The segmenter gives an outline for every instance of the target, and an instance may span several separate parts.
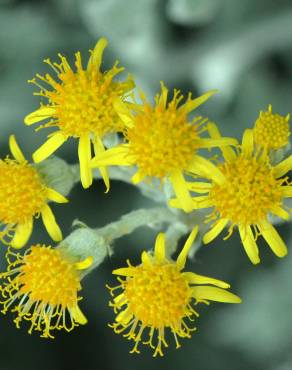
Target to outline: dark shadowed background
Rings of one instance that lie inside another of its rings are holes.
[[[259,112],[272,103],[275,111],[285,115],[292,110],[292,4],[291,0],[94,0],[0,0],[0,151],[3,158],[8,152],[8,136],[14,132],[27,157],[44,141],[46,130],[35,133],[32,127],[24,127],[23,117],[38,106],[39,99],[32,95],[34,89],[25,82],[37,73],[47,71],[48,67],[41,62],[45,58],[57,59],[57,52],[63,52],[72,63],[74,52],[80,50],[85,59],[99,37],[106,36],[109,40],[103,67],[110,67],[117,58],[135,77],[137,82],[150,96],[159,90],[159,81],[164,79],[166,86],[179,88],[184,92],[192,91],[194,96],[214,87],[220,90],[200,111],[220,126],[223,133],[240,138],[244,128],[252,126]],[[131,344],[122,337],[115,335],[107,325],[115,317],[108,305],[109,296],[104,283],[116,284],[110,270],[124,265],[127,257],[138,263],[141,251],[152,246],[156,234],[144,227],[117,242],[116,253],[83,282],[83,299],[81,306],[90,321],[87,326],[77,328],[71,333],[57,333],[55,340],[42,339],[36,334],[28,335],[25,326],[17,331],[10,315],[0,316],[0,370],[42,370],[107,369],[132,370],[136,369],[257,370],[292,370],[292,259],[290,254],[283,260],[277,259],[264,243],[260,243],[262,262],[257,268],[251,265],[243,251],[236,233],[227,241],[218,240],[208,247],[202,247],[194,261],[188,263],[187,269],[229,281],[232,285],[232,289],[244,299],[240,306],[217,304],[199,308],[198,332],[189,340],[182,340],[182,347],[176,351],[172,340],[164,358],[153,359],[149,349],[142,347],[141,355],[129,355]],[[113,181],[110,194],[104,194],[103,184],[97,182],[86,192],[78,185],[71,192],[69,205],[52,206],[65,236],[70,233],[72,221],[77,218],[94,227],[101,226],[132,210],[149,204],[134,187]],[[70,141],[56,153],[72,163],[77,161],[76,145]],[[39,221],[32,241],[50,243]],[[278,227],[290,247],[291,225],[283,224]],[[5,249],[4,245],[1,249],[1,258],[3,263]]]

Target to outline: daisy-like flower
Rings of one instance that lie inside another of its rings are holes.
[[[37,244],[32,246],[22,255],[18,253],[8,250],[7,255],[8,265],[7,272],[0,274],[0,277],[3,281],[0,286],[0,303],[4,314],[9,310],[17,315],[14,321],[18,329],[22,320],[30,321],[30,327],[28,332],[31,334],[33,330],[42,332],[42,337],[49,338],[55,338],[50,331],[63,329],[70,331],[80,324],[86,324],[87,320],[81,311],[78,305],[79,300],[78,293],[81,289],[80,280],[80,271],[89,267],[92,262],[91,256],[80,262],[72,262],[69,256],[68,256],[58,249],[54,249],[49,246]]]
[[[256,264],[260,262],[258,247],[256,241],[261,234],[277,257],[284,257],[287,253],[287,248],[284,242],[267,217],[272,214],[289,221],[288,207],[284,204],[285,198],[292,197],[292,186],[285,174],[292,169],[292,155],[275,166],[271,165],[268,154],[266,150],[255,150],[253,130],[245,130],[241,147],[237,152],[230,147],[225,147],[222,151],[225,162],[216,166],[208,160],[204,160],[204,167],[194,166],[190,171],[202,177],[211,180],[211,182],[196,182],[189,183],[189,190],[206,195],[193,197],[193,209],[200,209],[213,207],[213,212],[207,216],[207,221],[213,222],[210,229],[203,237],[204,243],[209,243],[219,235],[225,227],[229,226],[228,238],[231,235],[235,226],[237,227],[245,250],[252,263]],[[218,129],[210,124],[209,129],[213,137],[220,137]],[[170,201],[170,206],[179,207],[179,201],[175,199]]]
[[[103,52],[108,42],[103,37],[97,43],[91,54],[86,69],[82,64],[80,51],[75,54],[75,60],[76,72],[72,69],[64,56],[59,55],[60,63],[52,63],[49,59],[44,60],[58,76],[55,80],[49,73],[44,76],[37,74],[33,80],[29,81],[40,88],[40,92],[34,95],[39,95],[47,100],[47,104],[41,105],[39,109],[26,116],[25,125],[31,125],[45,120],[47,122],[39,127],[58,127],[57,131],[53,132],[45,143],[33,154],[34,162],[39,162],[47,158],[53,153],[70,137],[79,139],[78,152],[80,164],[80,176],[84,189],[92,184],[92,175],[90,167],[91,153],[91,143],[93,143],[94,152],[97,156],[105,150],[102,140],[105,134],[120,131],[123,125],[114,107],[115,100],[125,99],[134,86],[133,82],[130,78],[124,82],[114,81],[115,76],[124,70],[123,66],[119,68],[117,61],[111,69],[105,72],[101,72],[100,68],[102,61]],[[107,187],[110,185],[106,168],[100,167],[100,171]]]
[[[290,114],[287,114],[285,117],[278,114],[272,113],[272,105],[269,105],[267,111],[261,112],[255,123],[254,128],[254,138],[256,145],[260,146],[269,150],[277,150],[285,147],[289,142],[290,131],[289,122],[290,118]]]
[[[183,95],[175,89],[173,99],[167,104],[168,90],[161,82],[161,93],[155,97],[155,103],[153,107],[141,92],[142,106],[132,111],[119,102],[117,109],[126,127],[125,134],[127,142],[105,152],[92,160],[92,167],[112,165],[136,165],[138,170],[132,179],[134,185],[145,179],[155,178],[163,181],[168,179],[172,185],[175,193],[179,200],[183,209],[188,213],[191,209],[191,198],[183,174],[191,162],[202,159],[197,153],[198,149],[229,145],[235,145],[237,140],[229,138],[222,138],[218,139],[204,138],[200,136],[206,129],[205,124],[207,120],[200,117],[189,119],[189,114],[213,95],[217,91],[210,91],[195,99],[190,95],[182,105]]]
[[[121,291],[110,304],[117,314],[115,323],[111,325],[116,333],[124,333],[125,337],[135,342],[132,352],[139,353],[139,343],[148,344],[154,351],[154,356],[163,354],[163,346],[168,347],[165,337],[166,331],[170,330],[174,337],[177,348],[181,347],[177,337],[191,338],[191,332],[196,329],[190,325],[198,315],[193,306],[198,303],[208,304],[209,300],[230,303],[241,303],[240,298],[226,290],[230,285],[222,281],[190,272],[183,272],[189,250],[197,234],[198,227],[195,227],[186,242],[176,261],[168,259],[165,254],[165,236],[162,232],[157,236],[155,245],[154,254],[143,251],[141,258],[141,265],[133,266],[128,261],[128,267],[120,268],[112,272],[125,278],[118,278],[120,283],[117,287],[109,288],[112,295],[116,295],[116,290]],[[146,330],[148,334],[147,342],[142,340]]]
[[[59,203],[66,203],[67,199],[62,195],[51,188],[47,187],[37,169],[26,160],[13,135],[12,134],[9,139],[10,150],[14,159],[8,157],[0,162],[0,241],[6,244],[8,243],[15,248],[20,248],[26,244],[33,230],[33,219],[41,216],[44,224],[49,234],[53,240],[58,241],[62,240],[62,233],[48,204],[49,200]]]

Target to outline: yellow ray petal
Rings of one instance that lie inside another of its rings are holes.
[[[289,157],[277,164],[274,168],[274,173],[276,178],[280,178],[292,169],[292,155],[289,156]]]
[[[258,224],[259,229],[261,234],[269,245],[272,250],[275,254],[277,256],[282,258],[282,257],[286,256],[288,252],[287,247],[285,243],[272,224],[271,224],[267,221],[262,221],[262,222]]]
[[[181,205],[180,201],[176,198],[171,198],[173,199],[169,199],[167,203],[168,203],[169,207],[171,207],[181,209]]]
[[[259,255],[259,251],[254,237],[250,226],[243,225],[239,225],[239,231],[241,239],[242,242],[245,250],[249,258],[253,264],[258,264],[260,261]]]
[[[137,184],[144,180],[145,176],[146,177],[142,172],[138,170],[132,177],[131,179],[132,183],[136,185]]]
[[[230,285],[227,283],[223,281],[213,278],[206,276],[205,276],[190,272],[186,272],[182,273],[184,277],[186,277],[190,285],[191,284],[203,285],[206,284],[211,284],[225,289],[230,288]]]
[[[165,234],[160,232],[156,238],[154,252],[154,254],[157,260],[160,262],[165,260]]]
[[[130,310],[126,310],[128,309],[122,311],[116,316],[115,321],[124,324],[122,325],[127,325],[131,320],[133,316],[133,315]]]
[[[216,287],[204,286],[197,286],[192,288],[192,296],[197,299],[200,300],[208,300],[227,303],[241,303],[241,299],[236,295],[230,292]]]
[[[198,149],[199,148],[208,148],[219,147],[230,146],[234,146],[238,144],[238,142],[235,138],[223,137],[221,138],[216,139],[210,138],[201,138],[197,140]]]
[[[54,134],[44,143],[44,144],[33,153],[33,159],[35,163],[38,163],[42,161],[47,158],[53,153],[66,141],[66,138],[62,133],[58,132]]]
[[[51,188],[47,188],[47,197],[48,199],[57,203],[67,203],[68,201],[68,199],[61,194],[55,190]]]
[[[290,214],[284,209],[279,206],[275,206],[271,208],[270,211],[272,214],[285,220],[288,221],[290,220]]]
[[[27,125],[31,125],[49,118],[53,116],[55,113],[55,108],[48,106],[43,106],[45,107],[41,107],[35,111],[29,114],[25,117],[24,122]]]
[[[118,82],[114,81],[112,82],[112,86],[115,87],[119,88],[125,92],[123,93],[126,93],[134,89],[136,85],[134,81],[134,79],[132,75],[130,74],[128,74],[128,80],[123,82],[119,81]],[[130,105],[134,108],[134,106],[138,106],[136,105],[138,104],[130,103],[127,101],[126,103]]]
[[[15,234],[10,244],[11,244],[12,247],[16,248],[20,248],[24,246],[26,244],[32,233],[33,225],[33,220],[31,217],[28,221],[22,224],[18,224],[16,228]]]
[[[213,204],[214,206],[212,199],[208,196],[210,195],[205,195],[207,196],[201,196],[193,197],[193,209],[200,209],[213,207]]]
[[[182,250],[179,255],[176,261],[176,264],[179,269],[180,270],[184,268],[189,251],[192,246],[195,239],[197,235],[199,227],[196,225],[188,237],[184,245]]]
[[[119,268],[112,271],[112,274],[124,276],[133,276],[133,272],[135,271],[135,268],[131,267],[126,267],[122,268]]]
[[[102,155],[101,153],[98,157],[94,157],[91,162],[91,167],[93,168],[97,168],[101,166],[108,166],[115,165],[130,166],[135,164],[133,159],[129,159],[129,146],[127,145],[120,145],[116,147],[111,149],[106,150]]]
[[[114,108],[117,113],[124,124],[128,127],[132,127],[133,125],[133,119],[131,115],[130,111],[125,103],[120,100],[122,99],[116,99],[114,103]]]
[[[90,256],[81,261],[76,263],[74,263],[74,267],[78,270],[84,270],[88,268],[92,265],[94,261],[92,256]]]
[[[223,230],[225,228],[229,221],[228,219],[220,219],[220,220],[216,222],[212,228],[203,236],[203,240],[204,244],[207,244],[214,240]]]
[[[87,69],[88,70],[94,69],[99,70],[101,65],[102,59],[103,54],[104,50],[108,43],[106,39],[104,38],[100,38],[102,39],[99,39],[95,46],[94,50],[93,50],[88,62]]]
[[[46,205],[42,207],[41,213],[42,219],[47,231],[51,238],[55,241],[61,241],[62,239],[62,233],[58,225],[52,212],[50,206]]]
[[[78,305],[76,305],[70,309],[70,312],[75,321],[79,323],[80,324],[84,325],[88,322],[85,316],[80,309]]]
[[[288,198],[292,197],[292,186],[290,185],[288,186],[281,186],[282,194],[283,197]]]
[[[225,180],[225,178],[221,171],[213,163],[206,159],[198,155],[194,155],[191,161],[188,166],[187,170],[193,173],[211,180],[218,184],[222,184]]]
[[[177,170],[178,171],[173,171],[170,175],[170,181],[174,189],[174,191],[180,204],[182,209],[186,212],[191,212],[193,208],[192,203],[192,198],[189,192],[186,181],[181,171]]]
[[[91,144],[89,134],[84,134],[86,135],[81,136],[79,140],[78,150],[78,154],[80,165],[80,178],[83,188],[87,188],[91,186],[93,180],[92,179],[92,171],[90,166],[91,158]]]
[[[209,192],[212,186],[212,184],[211,183],[203,182],[188,182],[187,185],[188,189],[193,192],[200,193],[205,193]]]
[[[99,136],[95,135],[93,141],[95,157],[96,155],[98,158],[99,154],[100,154],[105,152],[105,148],[102,141]],[[103,179],[104,183],[106,187],[106,194],[110,189],[110,183],[108,171],[106,166],[101,166],[98,168],[100,172]]]
[[[213,95],[219,91],[217,90],[211,90],[194,99],[188,101],[178,109],[183,110],[187,113],[191,112],[192,111],[201,105],[206,101]]]
[[[149,255],[146,251],[143,251],[141,257],[142,264],[149,265],[147,266],[152,265],[151,259]]]
[[[163,81],[160,82],[161,90],[161,94],[159,100],[159,104],[164,108],[166,108],[167,102],[168,93],[168,89],[165,86],[163,82]]]
[[[206,196],[201,196],[193,197],[192,200],[192,210],[199,209],[209,208],[214,206],[213,203],[213,202],[209,196],[208,195]],[[182,209],[181,202],[179,199],[175,198],[168,200],[168,204],[170,207]]]
[[[220,149],[225,160],[226,161],[230,161],[230,162],[236,159],[236,154],[233,149],[227,146],[228,147],[220,147]],[[218,139],[222,137],[220,132],[218,128],[213,122],[210,122],[207,124],[207,128],[209,133],[212,138],[217,139]]]
[[[10,135],[9,140],[9,147],[11,152],[13,156],[17,161],[21,163],[21,162],[25,162],[26,160],[20,148],[17,143],[15,136],[16,135]]]
[[[249,157],[253,154],[254,148],[254,144],[253,131],[250,129],[246,129],[244,132],[242,140],[242,151],[245,155]]]
[[[118,295],[114,298],[114,303],[116,304],[120,304],[121,302],[125,300],[125,295],[126,294],[122,293]]]

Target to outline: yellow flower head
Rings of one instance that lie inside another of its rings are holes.
[[[165,237],[163,233],[159,234],[156,239],[154,254],[147,252],[142,252],[141,265],[133,266],[128,262],[128,267],[118,269],[113,271],[114,274],[125,277],[125,279],[118,278],[120,285],[109,289],[114,296],[116,289],[123,291],[116,296],[111,304],[117,314],[115,322],[112,326],[116,333],[125,333],[124,336],[136,343],[131,352],[139,352],[138,347],[139,343],[148,344],[154,351],[154,356],[163,354],[163,348],[168,346],[165,337],[166,328],[172,331],[176,344],[176,348],[180,347],[178,337],[191,338],[191,332],[196,329],[190,325],[198,315],[194,308],[197,303],[209,303],[208,300],[231,303],[241,303],[240,298],[224,289],[231,287],[226,282],[189,272],[183,272],[189,250],[196,236],[198,229],[197,226],[190,235],[176,261],[168,259],[165,254]],[[149,332],[147,342],[143,341],[145,329]]]
[[[0,287],[2,311],[4,314],[9,310],[16,313],[17,316],[14,321],[18,329],[22,320],[30,321],[29,334],[34,330],[42,332],[42,337],[54,338],[51,331],[63,329],[70,331],[79,324],[85,324],[87,321],[80,309],[78,305],[79,300],[78,293],[81,289],[80,280],[80,270],[88,267],[92,261],[90,257],[81,262],[74,263],[63,253],[59,249],[54,249],[48,246],[38,244],[33,246],[26,251],[23,256],[19,253],[15,253],[9,250],[7,254],[8,264],[7,272],[0,275],[0,277],[4,280]]]
[[[198,149],[237,144],[236,139],[222,138],[218,140],[200,137],[206,129],[205,124],[207,120],[200,117],[190,119],[188,114],[209,99],[217,91],[210,91],[195,99],[190,95],[182,105],[183,95],[175,89],[172,100],[167,104],[168,90],[161,82],[161,94],[156,95],[153,107],[141,93],[142,106],[136,106],[131,113],[122,103],[116,104],[118,111],[126,126],[125,133],[127,143],[111,149],[92,160],[92,167],[98,167],[102,165],[136,165],[138,169],[132,180],[134,184],[148,178],[156,178],[162,181],[169,179],[183,208],[188,213],[191,209],[191,198],[184,178],[184,174],[192,164],[201,158],[197,153]]]
[[[58,241],[62,240],[62,233],[48,204],[49,201],[54,201],[58,203],[66,203],[67,199],[54,190],[46,186],[40,175],[35,167],[27,162],[13,135],[9,139],[10,149],[14,159],[8,157],[0,162],[0,241],[6,244],[8,243],[15,248],[20,248],[26,244],[32,232],[33,226],[33,218],[41,215],[45,226],[49,234],[53,240]]]
[[[114,108],[114,104],[117,99],[124,99],[129,91],[135,86],[131,79],[124,82],[113,82],[114,77],[125,69],[116,64],[108,71],[100,72],[103,52],[108,42],[103,37],[97,43],[91,54],[87,67],[83,69],[80,52],[75,54],[75,60],[76,72],[72,69],[64,56],[60,55],[60,63],[53,63],[48,59],[44,61],[53,69],[57,76],[57,81],[49,74],[42,76],[37,73],[36,78],[30,81],[41,89],[38,95],[47,99],[47,104],[43,105],[25,118],[25,124],[30,125],[44,120],[48,121],[41,127],[54,127],[58,128],[40,148],[33,155],[35,162],[39,162],[50,156],[54,152],[70,137],[79,138],[78,152],[80,164],[80,173],[82,184],[86,188],[92,184],[92,176],[89,164],[91,157],[91,141],[94,146],[94,151],[97,156],[105,150],[102,141],[103,136],[107,133],[121,131],[123,125]],[[108,188],[108,175],[106,169],[101,168],[101,173]]]
[[[272,113],[272,107],[270,104],[268,107],[268,111],[260,112],[260,114],[254,125],[254,139],[256,144],[260,146],[269,150],[277,150],[284,147],[289,143],[290,130],[289,123],[290,117],[289,113],[286,117],[276,114]]]
[[[213,221],[211,228],[204,236],[203,241],[209,244],[229,224],[229,233],[227,237],[232,234],[233,228],[237,226],[246,252],[252,263],[256,264],[260,262],[259,253],[256,240],[259,235],[263,236],[275,254],[279,257],[284,257],[287,253],[287,248],[283,240],[268,219],[269,213],[287,220],[289,219],[288,207],[284,204],[285,198],[292,197],[292,187],[287,176],[283,177],[292,167],[292,155],[273,167],[270,162],[267,151],[263,150],[259,151],[255,149],[253,134],[252,130],[246,130],[244,134],[241,149],[237,152],[228,147],[222,149],[225,162],[217,166],[206,160],[206,170],[198,167],[193,169],[195,174],[211,180],[211,182],[193,182],[188,185],[191,191],[207,194],[193,197],[193,208],[196,209],[213,207],[213,212],[207,217],[207,221]],[[209,126],[214,138],[220,136],[218,129],[214,126]],[[178,208],[179,202],[175,199],[170,201],[170,205]]]

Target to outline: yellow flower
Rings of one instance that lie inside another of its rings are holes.
[[[232,234],[234,227],[237,226],[245,250],[252,263],[256,264],[260,262],[258,247],[256,241],[259,235],[262,235],[273,251],[279,257],[284,257],[287,253],[287,248],[284,242],[269,220],[269,213],[289,221],[288,209],[284,203],[285,198],[292,197],[292,186],[287,177],[283,177],[292,167],[292,156],[272,167],[266,150],[256,150],[252,130],[247,130],[244,133],[241,148],[238,152],[227,146],[222,150],[225,162],[216,166],[205,159],[204,169],[194,165],[192,170],[195,174],[211,180],[211,182],[195,182],[189,183],[189,189],[198,193],[206,193],[206,195],[193,197],[193,209],[199,209],[213,207],[213,212],[207,217],[207,221],[213,221],[211,228],[204,236],[203,243],[210,243],[229,224],[229,231],[227,238]],[[209,129],[214,137],[220,137],[217,127],[210,125]],[[179,207],[179,202],[175,199],[170,201],[170,206]]]
[[[202,148],[211,148],[217,146],[234,145],[238,142],[234,139],[224,138],[217,140],[202,137],[199,135],[207,129],[204,125],[207,120],[200,117],[189,119],[189,114],[217,91],[210,91],[195,99],[189,94],[184,104],[181,104],[183,97],[179,91],[175,90],[172,100],[167,104],[168,89],[161,83],[161,93],[155,97],[155,105],[153,106],[146,100],[145,96],[141,93],[143,105],[136,108],[134,112],[130,112],[122,103],[116,104],[118,111],[126,126],[125,134],[128,142],[109,150],[92,160],[92,167],[111,165],[136,165],[138,170],[132,179],[134,185],[145,179],[157,178],[162,181],[169,180],[173,187],[176,195],[181,203],[182,208],[188,213],[191,208],[191,198],[184,178],[184,174],[190,164],[201,158],[196,152]]]
[[[90,257],[81,262],[73,263],[68,256],[57,249],[53,249],[49,246],[37,244],[32,246],[25,252],[23,256],[19,253],[15,253],[9,250],[7,254],[8,266],[7,272],[1,274],[0,277],[5,281],[0,285],[1,297],[2,313],[6,313],[9,310],[16,313],[17,317],[13,320],[19,329],[22,320],[30,321],[30,327],[28,332],[31,334],[33,330],[42,332],[42,337],[47,337],[54,338],[51,331],[63,329],[70,331],[79,324],[86,324],[87,321],[80,309],[78,305],[79,300],[78,293],[81,289],[80,280],[80,270],[89,267],[93,260]]]
[[[6,244],[9,244],[15,248],[20,248],[26,244],[33,230],[33,217],[37,218],[41,215],[44,224],[49,234],[53,240],[58,241],[62,240],[62,233],[48,204],[48,201],[53,201],[59,203],[64,203],[68,200],[53,189],[46,186],[40,175],[35,167],[28,163],[18,145],[14,136],[11,135],[9,141],[10,150],[14,159],[7,158],[0,161],[0,237],[0,241]]]
[[[260,114],[254,125],[254,139],[256,144],[260,146],[269,150],[277,150],[286,146],[289,142],[290,130],[289,123],[290,117],[290,113],[285,117],[278,114],[272,113],[272,107],[270,104],[268,107],[268,111],[260,112]]]
[[[48,103],[25,117],[25,124],[30,125],[47,119],[45,124],[39,127],[58,127],[58,130],[51,134],[48,139],[33,155],[34,161],[39,162],[47,158],[53,153],[70,137],[79,138],[78,154],[80,163],[80,175],[82,183],[85,189],[92,184],[92,175],[90,167],[91,153],[91,142],[93,143],[95,155],[101,153],[105,150],[102,139],[106,133],[121,131],[123,125],[114,108],[114,102],[118,99],[125,99],[126,95],[134,86],[133,80],[129,79],[124,82],[113,82],[114,77],[124,69],[116,64],[108,71],[100,72],[103,52],[108,42],[102,37],[97,43],[87,64],[87,68],[83,69],[80,51],[75,54],[76,71],[72,70],[65,57],[59,54],[60,63],[52,63],[49,59],[45,60],[57,75],[57,81],[49,73],[44,76],[37,74],[37,78],[30,81],[40,88],[40,92],[36,94],[47,99]],[[109,185],[108,174],[106,168],[100,166],[100,171],[108,189]]]
[[[198,227],[195,227],[186,242],[176,261],[168,259],[165,254],[165,236],[162,232],[157,236],[155,245],[154,254],[144,251],[141,256],[142,262],[139,266],[132,266],[128,261],[128,267],[116,269],[112,273],[126,278],[124,279],[118,278],[120,285],[110,289],[112,296],[117,289],[123,291],[115,297],[111,304],[117,314],[115,322],[112,326],[116,333],[127,332],[123,335],[136,343],[131,352],[139,352],[138,347],[139,343],[147,344],[154,350],[154,356],[163,354],[163,348],[168,346],[165,337],[168,328],[173,335],[178,349],[180,345],[177,337],[191,338],[191,332],[196,329],[189,325],[198,315],[193,306],[198,303],[209,303],[208,300],[231,303],[240,303],[241,301],[239,297],[225,290],[230,287],[226,282],[189,272],[183,272],[189,250],[197,234]],[[147,342],[143,342],[143,334],[146,329],[150,334]]]

